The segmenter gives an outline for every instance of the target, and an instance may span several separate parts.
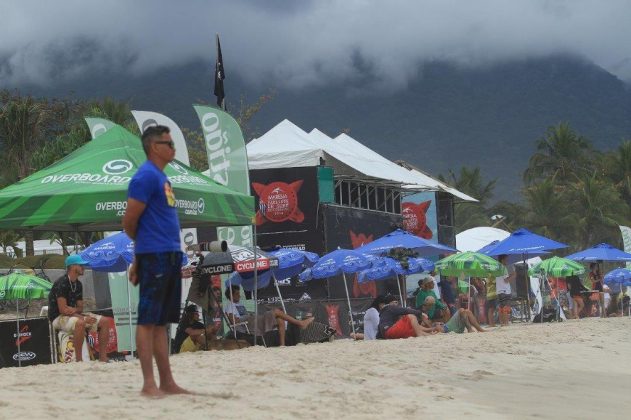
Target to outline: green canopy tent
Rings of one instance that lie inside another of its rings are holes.
[[[139,167],[145,162],[146,158],[139,138],[120,126],[116,126],[73,152],[61,160],[0,191],[0,229],[24,229],[66,231],[96,231],[119,230],[126,205],[128,183]],[[177,161],[173,161],[164,168],[173,188],[181,226],[188,227],[250,225],[254,214],[254,198],[228,189],[189,167]]]
[[[119,125],[115,126],[55,163],[0,191],[0,229],[30,229],[74,232],[120,230],[122,217],[126,207],[128,185],[131,178],[146,160],[140,139]],[[251,225],[254,214],[254,197],[233,191],[176,160],[167,165],[164,170],[172,185],[181,228]]]
[[[18,348],[18,366],[21,367],[22,355],[20,346],[21,340],[19,339],[20,333],[19,299],[39,299],[47,297],[52,287],[51,283],[39,277],[18,273],[11,273],[0,277],[0,300],[15,300],[16,304],[16,341]]]

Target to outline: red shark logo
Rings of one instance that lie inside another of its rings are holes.
[[[252,187],[259,197],[259,209],[256,214],[256,226],[261,225],[267,222],[280,223],[288,220],[297,223],[302,223],[304,220],[304,215],[298,206],[298,198],[297,194],[303,184],[303,180],[299,180],[289,184],[282,182],[274,182],[267,185],[256,183],[252,183]]]
[[[360,283],[358,281],[358,276],[356,273],[353,277],[353,289],[352,293],[354,298],[365,297],[369,296],[375,298],[377,295],[377,286],[375,281],[372,281]],[[354,249],[373,241],[373,235],[356,234],[351,230],[349,230],[349,233],[353,249]]]
[[[426,213],[432,201],[430,200],[418,204],[407,202],[402,203],[402,212],[404,229],[409,232],[424,239],[431,239],[434,235],[427,225],[426,217]]]

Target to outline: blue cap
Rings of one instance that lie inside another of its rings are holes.
[[[67,267],[71,265],[88,265],[88,262],[84,260],[83,259],[79,254],[74,254],[69,256],[68,256],[65,261],[65,267]]]

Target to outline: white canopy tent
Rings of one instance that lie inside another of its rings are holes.
[[[475,227],[456,234],[456,248],[461,251],[477,251],[487,245],[496,240],[500,241],[510,236],[510,233],[504,230],[492,227]]]
[[[445,191],[465,201],[477,201],[477,200],[453,188],[418,171],[406,169],[389,160],[344,133],[333,139],[316,129],[307,133],[288,120],[284,120],[260,137],[251,141],[247,146],[249,169],[262,169],[288,167],[304,167],[325,164],[335,167],[337,173],[362,176],[394,182],[412,190]]]

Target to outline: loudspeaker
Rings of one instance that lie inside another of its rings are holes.
[[[525,263],[515,263],[514,266],[516,275],[515,278],[515,288],[516,296],[522,298],[528,298],[530,291],[530,279],[528,273],[528,265]]]

